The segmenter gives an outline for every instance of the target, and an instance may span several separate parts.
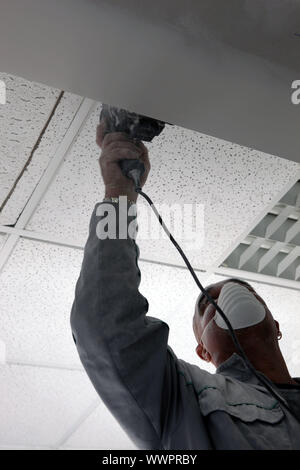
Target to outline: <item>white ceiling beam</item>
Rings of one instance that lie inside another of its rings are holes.
[[[300,39],[294,35],[299,13],[299,1],[277,2],[277,7],[273,9],[269,0],[260,0],[251,12],[239,5],[247,2],[213,0],[181,2],[165,0],[155,9],[155,2],[86,0],[1,0],[0,45],[1,70],[34,81],[118,106],[271,154],[299,162],[300,152],[299,126],[300,120],[299,106],[291,103],[292,82],[299,78],[299,62],[296,50]],[[157,11],[154,19],[148,8]],[[214,8],[214,15],[206,16]],[[164,18],[161,12],[167,7]]]

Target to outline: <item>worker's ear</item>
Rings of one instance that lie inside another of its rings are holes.
[[[277,334],[276,335],[278,340],[282,338],[282,334],[280,330],[280,326],[278,322],[279,321],[274,320],[276,326],[277,332]]]
[[[207,362],[211,362],[211,357],[210,353],[206,350],[203,344],[204,343],[201,343],[197,345],[196,350],[197,355],[203,360]]]

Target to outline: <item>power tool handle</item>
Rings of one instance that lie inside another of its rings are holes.
[[[136,160],[132,160],[124,159],[119,162],[122,172],[126,177],[130,177],[129,174],[130,171],[134,170],[138,170],[140,177],[142,176],[145,171],[145,168],[144,163],[137,159]]]

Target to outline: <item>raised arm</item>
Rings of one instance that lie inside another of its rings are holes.
[[[146,315],[148,310],[148,301],[138,290],[141,275],[138,265],[139,250],[134,237],[118,238],[119,217],[122,210],[121,219],[127,226],[135,220],[135,215],[127,216],[127,204],[121,210],[121,204],[115,202],[107,203],[103,202],[96,205],[91,218],[89,236],[85,248],[81,272],[76,286],[75,297],[71,314],[71,325],[73,336],[82,364],[99,395],[123,428],[140,449],[161,449],[163,433],[176,423],[176,407],[170,406],[177,379],[175,360],[167,345],[169,327],[164,322]],[[137,158],[135,151],[140,150],[140,157],[145,164],[146,170],[142,183],[145,183],[150,167],[147,149],[142,143],[134,144],[124,133],[107,134],[103,140],[103,123],[98,130],[98,142],[102,149],[100,164],[107,197],[125,195],[131,200],[136,200],[137,195],[134,191],[132,182],[123,176],[117,162],[120,158]],[[103,233],[104,209],[108,209],[111,216],[116,210],[116,239],[109,238],[101,239]]]

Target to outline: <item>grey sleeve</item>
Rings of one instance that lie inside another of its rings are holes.
[[[177,398],[177,376],[175,364],[176,357],[169,352],[167,343],[169,328],[164,322],[146,315],[148,311],[148,301],[138,290],[141,277],[138,265],[139,249],[134,238],[100,240],[96,233],[96,226],[100,219],[96,214],[97,204],[91,218],[89,236],[85,247],[83,261],[79,278],[76,285],[75,296],[70,319],[73,337],[82,363],[92,383],[103,401],[135,444],[142,449],[162,449],[162,435],[166,432],[166,422],[171,428],[176,421],[176,407],[174,402]],[[116,210],[118,220],[119,204],[111,203]],[[127,217],[127,225],[134,219]]]

